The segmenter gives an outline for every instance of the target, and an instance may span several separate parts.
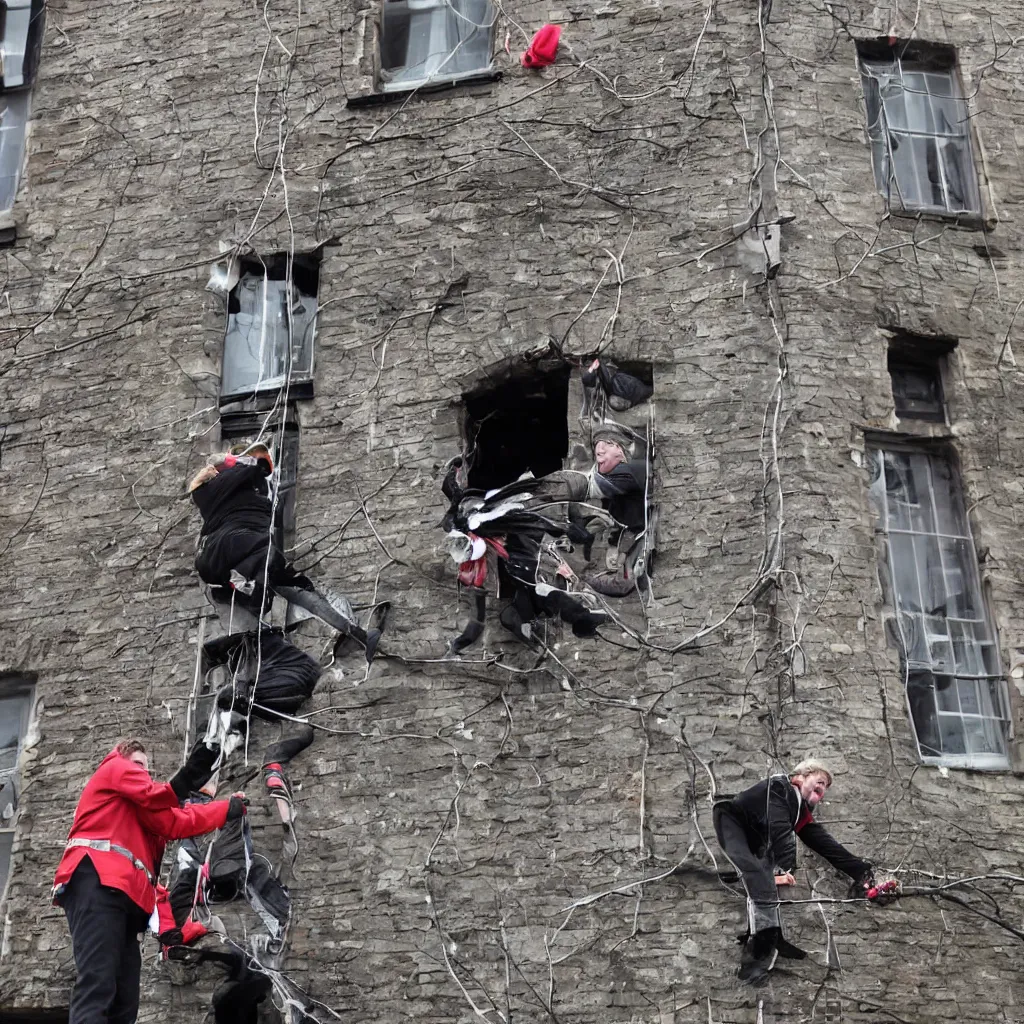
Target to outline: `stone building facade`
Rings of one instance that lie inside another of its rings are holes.
[[[422,0],[396,4],[382,44],[380,0],[116,5],[50,0],[4,269],[0,393],[0,565],[8,598],[0,611],[5,726],[16,738],[17,769],[3,813],[11,851],[0,956],[0,1017],[61,1012],[74,978],[66,927],[48,892],[80,787],[119,735],[147,736],[163,778],[178,764],[201,707],[201,645],[217,621],[191,567],[198,524],[183,487],[208,454],[262,424],[290,445],[296,560],[359,605],[392,601],[383,657],[364,681],[354,655],[327,670],[312,702],[317,742],[291,765],[300,849],[290,886],[295,909],[283,970],[345,1020],[621,1022],[1024,1021],[1020,920],[1024,526],[1014,509],[1024,493],[1021,280],[1021,39],[1019,6],[614,1],[556,7],[528,1],[456,4],[463,18],[492,22],[483,61],[474,42],[442,89],[423,88],[400,27],[432,11]],[[598,353],[650,375],[657,553],[644,606],[599,641],[551,631],[548,650],[525,649],[490,616],[483,640],[454,661],[444,651],[468,614],[442,541],[442,472],[490,401],[506,403],[499,445],[537,444],[550,374],[571,373],[565,411],[572,443],[578,367]],[[743,901],[715,876],[710,801],[811,754],[835,763],[838,780],[819,816],[840,840],[904,884],[907,896],[886,909],[841,902],[847,883],[805,853],[787,919],[790,938],[813,953],[755,992],[734,979]],[[263,268],[291,267],[317,301],[312,363],[248,401],[221,386],[230,306],[216,287]],[[214,976],[177,985],[148,944],[140,1021],[201,1020]],[[555,64],[526,70],[517,57],[544,22],[564,29]],[[274,809],[252,790],[256,841],[275,843]],[[328,631],[304,623],[296,640],[317,656],[330,648]]]

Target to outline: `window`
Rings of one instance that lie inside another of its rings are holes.
[[[866,101],[868,126],[876,183],[892,208],[946,214],[980,214],[980,198],[970,142],[969,115],[956,68],[955,53],[951,47],[901,43],[894,47],[863,43],[859,46],[861,71]]]
[[[240,261],[238,281],[228,294],[228,315],[222,371],[221,402],[225,402],[287,387],[292,397],[312,397],[312,377],[320,256],[279,254],[263,260],[244,258]]]
[[[433,83],[447,82],[490,71],[491,65],[491,31],[495,19],[490,0],[383,0],[380,47],[382,88],[386,91],[410,89]]]
[[[276,488],[277,498],[275,513],[275,543],[286,554],[294,548],[296,529],[296,496],[299,450],[299,424],[290,415],[283,426],[268,424],[266,415],[253,413],[222,417],[221,428],[221,439],[230,443],[251,442],[258,438],[271,449],[274,457],[275,470],[271,478],[271,487]]]
[[[24,159],[26,126],[28,121],[30,105],[30,92],[25,90],[10,92],[0,92],[0,211],[9,210],[13,207]]]
[[[942,377],[946,354],[953,346],[950,342],[937,339],[933,342],[919,341],[901,338],[890,346],[888,357],[888,370],[890,375],[896,415],[902,421],[912,420],[945,423],[946,417]]]
[[[43,32],[45,6],[43,0],[6,0],[2,10],[3,31],[0,46],[0,76],[2,80],[0,91],[0,244],[10,244],[15,238],[14,224],[10,212],[13,208],[24,159],[26,132],[30,109],[30,90],[36,73]]]
[[[492,489],[510,483],[529,470],[537,478],[559,470],[568,454],[569,439],[567,417],[570,368],[560,362],[551,369],[527,366],[512,369],[503,382],[478,389],[464,396],[466,437],[471,458],[468,485],[474,488]]]
[[[896,631],[893,638],[900,649],[906,675],[907,699],[920,754],[924,762],[978,768],[1007,768],[1008,698],[993,630],[982,593],[974,545],[967,521],[958,475],[949,449],[890,445],[871,450],[871,497],[885,543]]]
[[[2,892],[8,878],[21,786],[18,774],[19,758],[29,727],[33,702],[33,689],[28,682],[16,680],[0,683],[0,892]]]
[[[42,40],[44,17],[45,0],[5,0],[3,8],[2,75],[4,89],[30,86],[34,80]]]

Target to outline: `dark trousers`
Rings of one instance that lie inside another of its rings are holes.
[[[740,875],[747,897],[747,909],[748,927],[751,934],[780,927],[779,901],[774,876],[774,866],[772,862],[752,851],[744,829],[729,813],[724,813],[720,807],[715,807],[713,813],[715,832],[723,852]]]
[[[86,856],[74,871],[61,900],[70,927],[77,977],[70,1005],[69,1024],[134,1024],[138,1013],[140,989],[141,953],[138,935],[146,928],[148,917],[123,891],[102,885],[90,858]]]

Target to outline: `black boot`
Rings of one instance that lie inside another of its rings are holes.
[[[801,960],[807,957],[807,952],[788,942],[784,936],[780,933],[776,943],[776,948],[780,957],[793,960]]]
[[[763,985],[767,982],[769,973],[774,964],[777,955],[776,946],[780,933],[780,928],[770,928],[752,935],[747,941],[741,955],[741,964],[737,974],[738,978],[756,987]]]
[[[347,640],[351,639],[363,646],[367,663],[372,663],[391,607],[390,602],[379,602],[372,608],[366,624],[369,628],[365,629],[356,623],[351,623],[346,626],[334,647],[334,657],[339,657],[344,650]]]

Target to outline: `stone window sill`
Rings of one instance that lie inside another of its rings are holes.
[[[345,104],[349,108],[355,108],[382,105],[397,102],[404,102],[414,96],[432,96],[449,93],[454,89],[460,89],[465,87],[490,84],[501,80],[503,73],[497,70],[470,75],[456,80],[411,87],[407,89],[383,91],[373,91],[350,96]]]

